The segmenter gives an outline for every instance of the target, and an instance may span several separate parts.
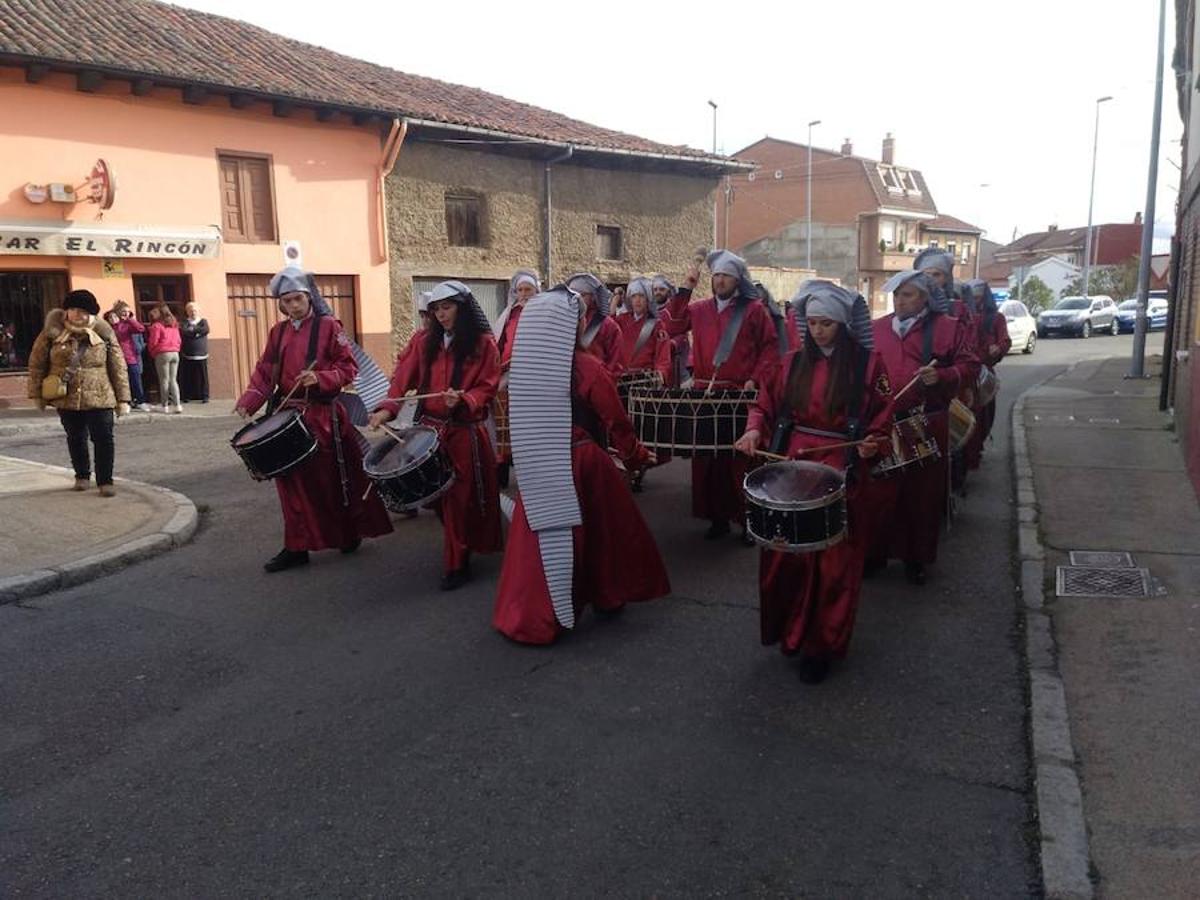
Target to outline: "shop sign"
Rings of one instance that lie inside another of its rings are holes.
[[[154,229],[125,229],[75,225],[7,224],[0,221],[0,255],[82,256],[101,257],[117,260],[127,258],[206,259],[219,257],[221,241],[220,230],[214,227],[183,229],[170,228]]]

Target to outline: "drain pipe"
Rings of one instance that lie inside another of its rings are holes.
[[[384,144],[383,153],[377,172],[377,204],[379,220],[377,235],[380,245],[379,262],[387,262],[390,257],[388,215],[386,193],[386,180],[393,170],[408,130],[408,119],[393,118],[389,134]]]
[[[548,286],[551,282],[552,250],[552,219],[551,168],[554,164],[568,160],[573,156],[574,146],[569,143],[561,153],[546,160],[544,166],[544,241],[543,264],[543,283]]]

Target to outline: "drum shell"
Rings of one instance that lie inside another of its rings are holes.
[[[989,366],[983,365],[980,370],[975,395],[977,408],[983,408],[994,400],[999,388],[999,378]]]
[[[779,462],[766,465],[747,475],[743,483],[746,513],[746,531],[756,542],[767,549],[796,554],[815,552],[833,547],[844,540],[848,531],[846,490],[844,480],[838,490],[817,498],[802,500],[773,500],[751,492],[751,483],[764,477],[769,469],[794,465],[818,466],[842,477],[835,469],[814,463]]]
[[[305,460],[317,450],[317,441],[308,428],[299,410],[286,410],[287,415],[281,421],[281,426],[253,441],[238,444],[239,437],[252,428],[261,425],[269,416],[247,424],[237,431],[230,441],[232,447],[245,464],[254,480],[265,480],[282,476]]]
[[[394,512],[404,512],[424,506],[437,499],[451,487],[454,481],[454,474],[452,466],[436,441],[430,450],[404,467],[384,470],[379,467],[378,461],[394,448],[385,441],[371,448],[363,462],[364,473],[375,487],[387,508]],[[398,436],[403,436],[402,432],[394,432]]]
[[[951,401],[947,411],[949,419],[949,445],[952,452],[959,452],[966,446],[976,426],[976,418],[973,412],[959,400],[955,399]]]
[[[917,413],[894,422],[892,430],[892,454],[889,460],[878,464],[871,470],[872,477],[879,478],[891,476],[913,466],[921,466],[941,460],[941,450],[936,440],[929,431],[929,423],[925,414]]]
[[[756,398],[756,392],[737,389],[714,389],[710,391],[680,388],[655,388],[637,386],[629,388],[627,404],[630,419],[641,443],[651,449],[670,452],[682,458],[733,455],[733,444],[745,432],[750,403]]]

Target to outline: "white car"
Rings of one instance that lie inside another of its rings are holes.
[[[1015,300],[1006,300],[998,306],[999,312],[1005,316],[1009,336],[1012,342],[1010,352],[1019,351],[1026,354],[1033,352],[1037,337],[1037,322],[1022,302]]]

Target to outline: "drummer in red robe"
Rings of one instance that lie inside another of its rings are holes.
[[[586,605],[606,614],[620,612],[626,604],[668,595],[671,587],[658,548],[607,448],[611,447],[631,470],[654,462],[654,456],[638,442],[603,363],[580,347],[584,325],[579,297],[562,285],[529,301],[524,311],[510,371],[511,411],[514,461],[521,490],[511,523],[493,614],[493,626],[507,637],[523,643],[549,644],[564,630],[572,629]]]
[[[994,375],[995,366],[1006,356],[1012,346],[1005,317],[999,311],[990,287],[984,279],[974,279],[966,283],[964,297],[970,302],[970,310],[973,317],[976,351],[981,363]],[[983,446],[993,427],[996,413],[996,397],[994,393],[987,403],[982,403],[982,398],[977,395],[975,407],[976,425],[964,451],[966,464],[971,469],[977,469],[980,465],[983,453]]]
[[[624,370],[630,372],[655,372],[663,385],[671,385],[672,371],[672,356],[670,339],[659,316],[659,310],[649,278],[635,278],[628,285],[625,295],[629,312],[616,318],[621,334],[622,361]]]
[[[353,383],[358,368],[345,333],[321,296],[311,275],[295,267],[286,267],[270,281],[270,290],[286,319],[271,328],[264,351],[234,412],[246,419],[274,398],[291,395],[280,409],[297,409],[317,443],[317,450],[309,458],[274,480],[284,520],[284,548],[263,566],[270,573],[309,563],[309,551],[337,548],[348,555],[358,549],[362,539],[392,532],[392,525],[383,504],[373,492],[363,500],[369,484],[363,471],[361,448],[348,415],[337,399],[342,388]]]
[[[578,295],[586,310],[584,330],[580,343],[582,348],[595,355],[604,365],[610,376],[614,379],[623,372],[621,332],[614,317],[610,316],[611,293],[605,284],[596,276],[590,273],[579,273],[567,279],[567,287]]]
[[[524,304],[541,290],[541,285],[536,273],[527,269],[519,269],[510,280],[506,307],[501,312],[496,323],[497,343],[500,356],[501,378],[493,416],[488,419],[489,433],[496,451],[498,483],[500,487],[508,487],[511,458],[507,446],[498,446],[496,439],[496,417],[502,415],[507,418],[507,392],[508,370],[513,349],[516,330]]]
[[[467,286],[457,281],[445,281],[435,287],[428,303],[433,317],[425,337],[412,354],[399,358],[391,380],[389,397],[399,398],[409,391],[438,394],[420,402],[416,423],[436,429],[440,446],[454,469],[454,483],[434,504],[443,524],[444,540],[442,590],[454,590],[471,580],[470,553],[491,553],[502,549],[502,537],[495,457],[484,424],[500,379],[499,354],[487,319]],[[376,429],[397,415],[402,400],[386,399],[370,417],[369,427]]]
[[[894,294],[895,312],[873,322],[874,340],[895,393],[894,401],[897,418],[923,410],[942,456],[937,464],[907,467],[899,473],[895,502],[884,531],[889,548],[873,547],[868,565],[871,570],[881,567],[889,556],[903,560],[907,579],[914,584],[925,584],[927,565],[935,561],[942,518],[946,510],[949,481],[949,439],[948,405],[965,385],[974,385],[980,365],[961,321],[947,314],[947,297],[939,291],[930,276],[917,270],[895,274],[883,287]]]
[[[727,250],[710,252],[706,261],[712,275],[713,297],[691,301],[692,291],[698,282],[698,269],[693,264],[683,286],[670,301],[670,320],[664,320],[669,333],[677,335],[691,331],[694,386],[700,389],[709,387],[754,390],[772,377],[780,359],[778,335],[770,315],[759,299],[744,260]],[[730,522],[744,523],[742,484],[748,461],[740,455],[696,458],[692,460],[692,516],[710,521],[705,539],[717,539],[730,533]]]
[[[785,655],[800,654],[799,675],[805,683],[818,683],[825,678],[831,662],[846,657],[858,605],[867,541],[863,520],[869,460],[875,457],[890,433],[890,385],[880,357],[874,352],[870,313],[863,297],[821,279],[804,282],[791,303],[799,330],[799,347],[785,358],[775,376],[761,389],[749,415],[747,431],[734,446],[749,457],[767,446],[773,453],[826,465],[846,474],[848,532],[841,542],[813,553],[784,553],[764,547],[761,553],[759,579],[761,638],[764,645],[778,644]],[[821,448],[861,440],[857,446]]]
[[[668,383],[673,386],[681,385],[689,376],[690,362],[690,342],[686,332],[674,334],[670,332],[672,349],[672,376]],[[670,300],[677,293],[674,285],[664,274],[656,274],[652,281],[654,299],[658,307],[660,319],[665,322],[670,319]]]

